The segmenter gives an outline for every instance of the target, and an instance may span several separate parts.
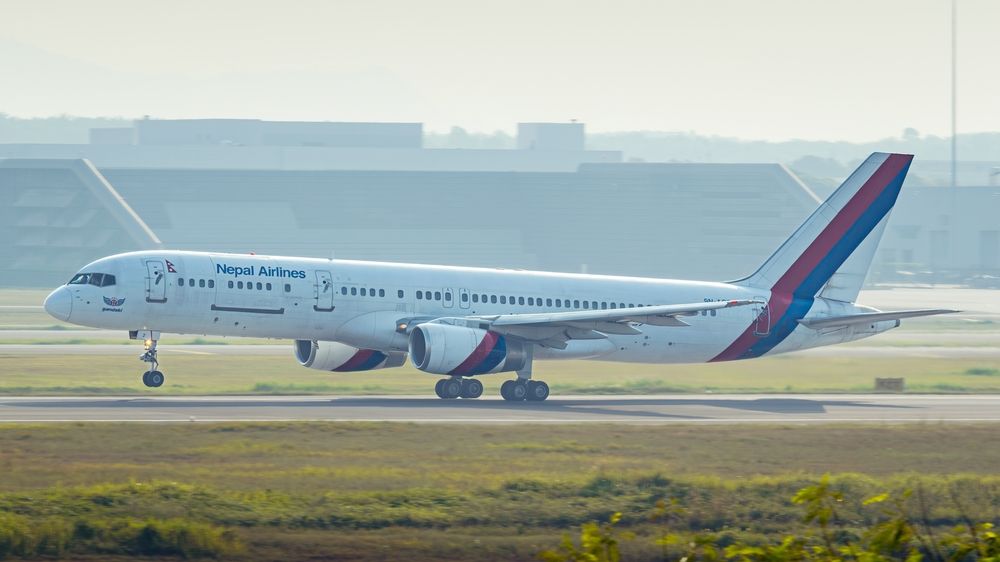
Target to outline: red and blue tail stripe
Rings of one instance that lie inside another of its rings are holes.
[[[721,361],[759,357],[779,344],[798,327],[798,320],[806,315],[814,302],[814,298],[824,285],[890,211],[896,200],[912,159],[912,155],[890,154],[878,168],[771,287],[770,318],[776,319],[769,334],[763,337],[756,336],[754,322],[729,346],[710,361]]]

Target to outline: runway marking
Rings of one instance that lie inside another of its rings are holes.
[[[820,422],[826,424],[851,423],[913,423],[917,422],[950,423],[987,423],[1000,422],[1000,418],[744,418],[640,420],[629,418],[617,420],[525,418],[396,418],[392,419],[380,418],[292,418],[285,417],[265,418],[208,418],[185,419],[178,418],[94,419],[84,419],[72,418],[50,419],[27,418],[21,419],[2,419],[0,423],[179,423],[215,423],[318,422],[409,423],[450,424],[455,423],[478,424],[613,424],[659,425],[668,424],[732,424],[749,423],[781,425],[787,423],[813,423]]]

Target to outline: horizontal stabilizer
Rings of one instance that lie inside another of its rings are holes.
[[[889,312],[866,313],[833,317],[824,317],[798,320],[799,323],[809,328],[817,329],[848,326],[908,318],[961,312],[957,310],[945,309],[923,309],[921,310],[913,310]]]

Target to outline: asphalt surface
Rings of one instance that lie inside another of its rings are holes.
[[[494,397],[475,400],[443,400],[425,396],[383,397],[296,396],[210,397],[0,397],[0,422],[56,422],[60,421],[157,422],[263,421],[289,420],[374,421],[456,424],[485,423],[508,424],[539,423],[622,423],[649,424],[682,423],[781,423],[804,424],[841,423],[941,423],[1000,422],[1000,395],[660,395],[652,396],[555,396],[542,403],[509,403]]]

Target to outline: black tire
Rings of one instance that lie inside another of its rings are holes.
[[[461,397],[465,399],[474,399],[478,398],[482,395],[484,388],[482,383],[475,379],[464,379],[462,385]]]
[[[455,378],[443,379],[442,390],[443,399],[454,399],[461,396],[463,385],[461,379]]]
[[[447,379],[439,379],[435,385],[435,392],[438,397],[442,399],[446,398],[443,392],[443,386]]]
[[[547,399],[549,395],[549,387],[544,381],[529,381],[527,384],[527,388],[526,399],[530,401],[543,401]]]
[[[142,377],[142,381],[145,386],[150,387],[152,386],[149,381],[149,379],[150,371],[147,371],[143,373]]]
[[[516,382],[512,380],[506,380],[502,385],[500,391],[501,396],[504,400],[511,401],[515,399],[510,395],[510,389]]]
[[[524,401],[528,395],[527,386],[524,381],[518,380],[514,380],[508,392],[510,397],[509,400],[514,401]]]
[[[164,382],[165,378],[162,372],[156,370],[148,372],[148,386],[156,388],[160,387]]]

